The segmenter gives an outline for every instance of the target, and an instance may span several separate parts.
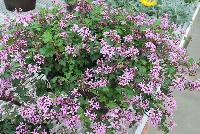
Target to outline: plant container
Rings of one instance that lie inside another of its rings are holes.
[[[15,10],[24,12],[29,11],[35,9],[36,4],[36,0],[4,0],[5,5],[7,10],[11,11],[15,11]]]

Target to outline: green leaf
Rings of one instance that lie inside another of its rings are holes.
[[[41,31],[40,23],[39,25],[37,22],[34,22],[32,23],[30,28],[34,30]]]
[[[49,44],[46,44],[45,46],[39,49],[40,54],[44,55],[46,57],[52,57],[54,55],[55,51],[54,47]]]
[[[161,20],[157,20],[154,24],[154,26],[157,26],[161,24]]]
[[[84,111],[80,106],[77,112],[79,115],[83,113],[84,113]]]
[[[45,31],[45,32],[42,36],[42,40],[46,43],[51,42],[53,38],[51,32],[49,31]]]
[[[0,50],[1,50],[5,47],[3,45],[0,45]]]
[[[194,63],[194,59],[193,58],[189,58],[188,63],[189,61],[190,66],[191,65]]]
[[[146,60],[142,59],[140,60],[143,65],[147,65],[148,62]]]
[[[111,109],[117,107],[118,106],[115,102],[111,101],[105,105],[107,106],[107,107]]]
[[[167,70],[168,73],[171,74],[175,74],[176,72],[176,68],[174,67],[169,67]]]

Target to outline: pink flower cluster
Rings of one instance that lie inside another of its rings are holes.
[[[104,124],[99,122],[97,123],[92,124],[92,126],[90,128],[92,129],[93,133],[98,134],[106,134],[107,128],[108,127]]]
[[[128,48],[124,46],[119,47],[117,49],[117,53],[121,56],[127,58],[127,57],[131,57],[135,56],[139,54],[139,50],[133,46],[132,47],[128,47]]]
[[[29,73],[29,74],[38,73],[40,70],[41,69],[40,66],[29,64],[27,69]]]
[[[159,80],[160,78],[160,73],[162,72],[160,72],[162,68],[159,64],[155,64],[151,70],[150,69],[150,74],[149,74],[151,79],[154,80]]]
[[[145,47],[149,49],[151,52],[155,52],[156,50],[156,46],[151,42],[147,42],[146,44],[145,42]]]
[[[75,48],[68,45],[65,47],[65,52],[70,55],[74,55],[75,53]]]
[[[173,80],[172,85],[172,89],[175,89],[181,91],[185,90],[186,86],[187,80],[184,76],[180,77],[177,77],[177,78]]]
[[[62,124],[62,122],[69,132],[75,132],[80,126],[80,119],[78,115],[77,116],[77,112],[79,108],[80,107],[76,101],[71,99],[68,97],[58,97],[53,99],[47,96],[42,96],[37,99],[37,103],[36,105],[32,104],[27,104],[18,108],[19,114],[21,117],[31,123],[36,124],[34,125],[39,124],[46,121],[56,121],[58,118],[58,123]],[[57,112],[56,110],[57,108]]]
[[[97,74],[109,74],[113,72],[114,71],[114,67],[112,66],[110,66],[106,65],[102,59],[100,61],[98,58],[97,63],[97,67],[95,71]]]
[[[133,35],[128,35],[123,38],[124,40],[124,42],[129,43],[133,41],[134,39]]]
[[[110,32],[105,32],[102,34],[106,37],[108,37],[112,40],[111,41],[115,42],[120,43],[121,39],[121,38],[117,33],[117,31],[113,30],[108,31]]]
[[[89,28],[85,27],[83,27],[79,29],[78,32],[80,36],[84,39],[86,39],[86,38],[91,36],[91,30],[90,32]]]
[[[116,108],[109,110],[109,111],[106,115],[106,119],[107,117],[110,124],[111,125],[107,127],[109,128],[113,128],[116,129],[118,133],[123,132],[123,133],[127,133],[127,126],[128,126],[133,122],[134,122],[138,123],[142,118],[142,116],[134,113],[130,110],[125,110],[117,108]]]
[[[190,89],[194,91],[200,91],[200,80],[195,80],[197,81],[190,81],[189,84]]]
[[[146,84],[142,82],[137,85],[140,87],[141,91],[142,91],[147,94],[151,94],[155,88],[154,84],[151,82],[149,82]]]
[[[44,56],[39,54],[35,54],[37,55],[34,55],[34,62],[35,60],[37,64],[40,64],[38,65],[44,64]]]
[[[149,118],[149,120],[152,126],[155,127],[161,122],[162,116],[163,115],[161,111],[157,110],[151,109],[148,114]]]
[[[168,114],[171,115],[172,115],[174,111],[176,108],[176,102],[174,98],[170,97],[166,97],[164,100],[164,106],[167,111]]]
[[[112,58],[115,53],[115,48],[109,45],[106,41],[102,40],[101,43],[102,48],[101,48],[100,52],[104,57],[109,59]]]
[[[94,98],[90,100],[88,100],[89,105],[86,109],[84,113],[86,117],[87,117],[91,120],[96,120],[97,118],[97,114],[93,111],[100,109],[100,105],[99,102],[97,102]]]
[[[25,105],[27,106],[21,107],[18,109],[19,113],[20,116],[21,114],[21,117],[25,119],[29,122],[34,124],[38,124],[42,122],[42,119],[41,118],[37,112],[37,110],[36,106],[32,104],[33,105],[30,104]]]
[[[119,85],[124,86],[128,85],[133,79],[136,71],[136,68],[126,68],[123,73],[123,75],[118,77]]]

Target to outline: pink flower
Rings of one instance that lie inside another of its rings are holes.
[[[79,30],[79,26],[75,24],[74,24],[72,28],[70,30],[74,32],[77,32]]]
[[[90,69],[87,68],[84,74],[86,80],[90,80],[93,76],[93,71],[94,70]]]
[[[128,100],[129,105],[132,105],[138,103],[140,99],[140,96],[133,96],[132,99]]]
[[[49,108],[53,105],[52,99],[51,99],[47,96],[41,96],[43,97],[39,97],[37,101],[37,106],[39,110],[40,108],[40,110],[44,112],[42,113],[46,113],[49,112]]]
[[[150,69],[150,74],[149,74],[151,78],[151,79],[155,80],[159,80],[160,78],[159,77],[161,72],[160,72],[162,68],[159,64],[155,64],[151,70]]]
[[[101,43],[102,49],[101,47],[100,53],[105,57],[110,59],[111,58],[112,58],[115,53],[115,48],[110,46],[111,45],[108,45],[106,41],[102,40]]]
[[[83,27],[79,30],[78,31],[79,35],[84,39],[86,39],[86,38],[91,36],[91,30],[90,32],[89,28],[85,27]]]
[[[145,25],[149,25],[149,26],[154,24],[156,20],[155,18],[151,18],[145,21]]]
[[[93,123],[91,126],[92,129],[95,134],[106,134],[107,130],[107,126],[102,123],[98,123],[100,122],[96,123]]]
[[[156,50],[156,46],[151,42],[147,42],[146,44],[145,42],[145,47],[149,49],[151,52],[155,52]]]
[[[147,56],[147,57],[150,62],[153,63],[159,60],[158,55],[156,53],[152,53]]]
[[[155,97],[157,98],[155,99],[162,100],[165,98],[165,94],[160,91],[157,92]]]
[[[66,27],[65,21],[64,20],[60,20],[59,25],[60,28],[62,29]]]
[[[185,77],[178,77],[172,81],[172,85],[171,89],[175,89],[181,91],[185,90],[185,88],[186,82],[187,82]]]
[[[188,84],[190,88],[190,90],[195,91],[200,91],[200,80],[196,80],[194,81],[189,81],[189,84]]]
[[[139,54],[139,50],[133,46],[128,48],[127,48],[124,46],[120,47],[118,47],[117,50],[118,54],[123,57],[128,58],[126,57],[131,57],[135,56]]]
[[[117,31],[113,30],[108,31],[110,32],[105,32],[102,34],[106,37],[108,37],[112,40],[111,41],[119,43],[121,39],[119,38],[121,38],[117,33]]]
[[[96,109],[96,110],[100,109],[100,106],[98,102],[94,102],[96,101],[93,99],[92,99],[88,101],[90,106],[92,109]]]
[[[71,55],[75,54],[75,48],[68,45],[68,46],[65,47],[65,52],[70,55],[73,54]]]
[[[28,128],[27,130],[26,124],[22,123],[24,122],[19,122],[21,123],[16,127],[16,129],[15,133],[18,134],[28,134]]]
[[[154,38],[155,35],[154,34],[152,30],[150,29],[146,29],[145,32],[145,36],[148,38]]]
[[[72,93],[70,94],[76,98],[77,96],[77,98],[81,96],[82,95],[78,92],[78,88],[74,88],[71,92]]]
[[[145,92],[143,93],[151,94],[153,92],[154,88],[154,84],[151,82],[150,82],[146,84],[145,84],[141,82],[141,83],[138,84],[141,89],[141,91]]]
[[[174,98],[170,97],[166,97],[164,100],[164,107],[171,116],[172,114],[176,108],[176,102]]]
[[[98,116],[94,113],[91,113],[93,112],[89,109],[86,109],[86,112],[83,114],[91,120],[95,120],[97,117]]]
[[[145,110],[149,108],[149,101],[147,100],[141,100],[139,106],[143,109]]]
[[[93,4],[97,5],[101,5],[105,3],[105,0],[93,0]]]
[[[133,41],[134,37],[133,39],[133,35],[128,35],[124,37],[124,42],[130,43],[129,42]]]
[[[38,115],[37,110],[35,105],[31,104],[24,106],[19,108],[18,110],[19,112],[19,116],[20,114],[22,118],[27,119],[30,123],[37,124],[41,122],[41,117]]]
[[[39,66],[35,65],[33,65],[29,64],[28,66],[28,70],[29,74],[31,74],[39,72],[41,68]]]
[[[60,37],[64,39],[65,38],[67,37],[67,33],[66,32],[62,32],[61,34],[60,32]]]
[[[100,80],[97,80],[93,82],[94,81],[90,81],[86,83],[87,85],[88,83],[89,87],[93,89],[102,87],[106,87],[106,86],[108,82],[105,78],[101,78]]]
[[[23,79],[25,77],[23,72],[21,71],[16,71],[12,73],[13,80],[14,79]]]
[[[171,62],[172,63],[177,63],[177,62],[180,58],[180,56],[175,52],[169,52],[169,59]]]
[[[41,133],[37,132],[37,129],[33,129],[35,130],[30,133],[33,134],[39,134]]]
[[[67,129],[68,130],[74,132],[81,127],[81,123],[80,119],[78,115],[74,115],[69,118],[65,119],[64,120],[63,125],[64,123],[64,125]]]
[[[171,120],[170,120],[168,124],[168,127],[171,132],[176,126],[177,126],[175,122]]]
[[[169,28],[170,24],[169,26],[168,15],[169,14],[166,14],[162,16],[161,19],[161,23],[160,27],[165,30]]]
[[[134,68],[127,68],[124,70],[124,74],[123,75],[118,77],[119,85],[125,86],[126,85],[127,85],[132,81],[135,74],[136,69]]]
[[[10,37],[11,36],[6,34],[4,35],[3,36],[1,40],[0,40],[3,45],[5,45],[9,39]]]
[[[74,18],[75,16],[72,14],[67,13],[65,17],[66,20],[70,20]]]
[[[157,125],[161,122],[162,116],[162,112],[158,110],[151,109],[148,114],[149,116],[149,120],[152,126],[154,127],[159,126]]]
[[[114,71],[114,67],[106,65],[106,63],[103,63],[105,62],[101,59],[100,61],[98,58],[97,63],[97,67],[95,71],[97,74],[109,74],[113,72]]]
[[[44,56],[39,54],[36,54],[34,57],[34,61],[36,61],[36,63],[40,65],[43,64],[44,64]]]

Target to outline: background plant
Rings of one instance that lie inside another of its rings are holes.
[[[0,126],[3,133],[47,133],[94,133],[98,134],[107,133],[127,133],[127,128],[131,127],[138,124],[144,114],[148,114],[151,125],[159,128],[167,134],[175,125],[172,119],[173,112],[176,107],[176,103],[171,92],[176,89],[181,91],[190,88],[193,90],[199,90],[199,81],[190,81],[187,76],[195,71],[197,67],[196,63],[188,57],[185,49],[179,48],[180,38],[173,33],[177,30],[175,24],[170,24],[168,20],[168,15],[165,14],[158,19],[152,18],[143,13],[132,12],[125,8],[117,8],[111,9],[102,1],[89,1],[82,0],[80,1],[74,1],[70,4],[61,4],[49,9],[41,9],[39,13],[31,14],[27,16],[18,16],[16,20],[6,20],[10,22],[1,26],[1,31],[0,40],[2,44],[0,54],[0,81],[1,119]]]
[[[107,0],[107,2],[111,5],[115,7],[123,7],[121,6],[128,7],[133,7],[131,8],[138,12],[142,12],[147,14],[151,16],[159,17],[166,13],[169,14],[169,18],[171,22],[174,22],[178,24],[185,29],[186,29],[189,24],[190,24],[194,11],[198,4],[198,0],[159,0],[157,5],[152,7],[146,7],[143,5],[137,0],[123,0],[119,1],[115,0]]]

